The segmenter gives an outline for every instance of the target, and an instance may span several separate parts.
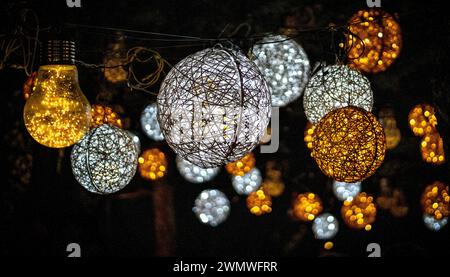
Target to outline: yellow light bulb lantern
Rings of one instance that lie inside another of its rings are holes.
[[[98,105],[93,105],[92,108],[91,113],[92,115],[91,128],[95,128],[103,124],[108,124],[113,125],[119,128],[123,128],[123,122],[117,113],[112,110],[112,108],[106,106]]]
[[[385,108],[380,111],[379,116],[379,120],[384,130],[386,139],[386,149],[391,150],[389,149],[394,149],[399,143],[401,139],[401,134],[399,128],[398,130],[396,119],[395,119],[393,110],[389,108]]]
[[[428,134],[423,137],[421,142],[420,147],[422,158],[425,162],[430,163],[437,165],[443,164],[445,161],[445,157],[442,137],[437,132],[433,132],[435,133]]]
[[[402,45],[402,39],[400,26],[397,22],[390,14],[379,9],[367,9],[356,12],[349,21],[349,32],[346,36],[347,43],[349,48],[348,55],[350,66],[366,73],[378,73],[386,70],[394,61],[399,56]]]
[[[256,161],[253,153],[250,152],[242,158],[236,161],[229,163],[225,166],[227,172],[235,176],[242,176],[249,172],[250,170],[254,168]]]
[[[139,171],[141,176],[145,179],[153,181],[164,177],[167,173],[167,161],[164,153],[156,148],[151,148],[153,149],[148,149],[144,151],[138,159]]]
[[[341,211],[342,216],[345,223],[350,227],[356,229],[365,229],[366,231],[370,231],[372,227],[371,223],[375,222],[377,210],[373,197],[363,192],[358,194],[354,199],[350,198],[344,201]]]
[[[293,215],[298,219],[305,222],[312,221],[322,212],[323,208],[322,202],[316,194],[312,193],[304,193],[298,195],[294,201],[293,206]]]
[[[272,200],[270,195],[262,189],[258,189],[258,190],[249,194],[247,198],[247,206],[251,213],[255,215],[261,215],[269,213],[272,211]]]
[[[26,128],[32,137],[39,143],[45,146],[53,148],[62,148],[70,146],[78,142],[89,130],[91,116],[90,112],[91,108],[89,103],[80,88],[78,81],[78,74],[76,66],[74,64],[74,43],[69,41],[52,40],[47,42],[44,55],[46,59],[43,65],[39,68],[33,92],[25,104],[23,116]]]
[[[424,213],[428,215],[433,217],[437,220],[440,220],[450,215],[450,202],[449,187],[445,184],[441,182],[437,181],[432,184],[427,186],[422,194],[421,203]]]
[[[312,123],[308,122],[305,128],[304,133],[304,141],[308,149],[312,149],[313,147],[312,143],[315,127]]]
[[[435,111],[433,106],[423,103],[425,104],[420,104],[413,107],[408,116],[409,125],[415,136],[420,136],[436,132],[437,119],[435,115]]]

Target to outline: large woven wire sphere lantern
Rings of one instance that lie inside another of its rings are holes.
[[[269,85],[271,93],[272,102],[272,106],[279,107],[284,106],[294,101],[300,97],[307,84],[309,77],[310,65],[309,60],[305,51],[298,43],[286,36],[283,35],[267,36],[254,46],[252,54],[252,59],[261,71]]]
[[[437,124],[437,119],[435,115],[435,111],[433,106],[428,104],[425,103],[414,106],[410,112],[408,116],[409,125],[415,136],[422,136],[426,134],[429,134],[437,132],[436,126]]]
[[[312,155],[323,173],[337,181],[351,183],[359,182],[374,174],[376,170],[384,160],[386,146],[384,131],[374,115],[360,108],[354,107],[345,107],[333,111],[326,115],[316,126],[315,133],[313,139],[313,146]]]
[[[386,70],[394,61],[399,56],[402,45],[402,39],[400,26],[394,18],[388,13],[380,9],[368,9],[359,11],[349,20],[349,33],[347,36],[347,42],[350,48],[348,55],[350,66],[367,73],[378,73]]]
[[[155,141],[160,141],[164,140],[164,137],[161,131],[157,118],[157,107],[156,103],[151,103],[145,107],[141,115],[140,121],[142,129],[146,135],[150,138]]]
[[[437,165],[443,164],[445,161],[445,156],[443,142],[442,138],[438,132],[434,132],[423,136],[420,147],[422,158],[425,162]]]
[[[220,172],[220,168],[202,168],[195,165],[183,159],[179,155],[176,158],[176,163],[178,170],[184,179],[192,183],[202,183],[210,181]]]
[[[434,217],[437,220],[441,220],[444,218],[449,217],[450,213],[450,202],[449,187],[445,184],[441,182],[437,181],[432,184],[427,186],[424,191],[421,198],[421,203],[424,214]]]
[[[163,82],[157,99],[158,109],[158,121],[165,139],[174,151],[183,158],[198,166],[206,168],[217,167],[242,158],[258,144],[269,122],[271,111],[271,102],[269,89],[267,84],[256,65],[240,52],[222,47],[215,47],[200,51],[187,57],[178,63],[168,74]]]
[[[193,211],[197,217],[202,223],[215,227],[222,223],[228,218],[230,211],[230,203],[228,199],[224,193],[218,190],[212,189],[208,189],[201,192],[198,196],[195,201],[195,205]]]
[[[318,123],[320,119],[330,112],[336,109],[349,106],[354,106],[359,107],[367,111],[371,111],[373,104],[373,93],[368,79],[356,70],[351,69],[347,66],[343,65],[332,65],[321,69],[313,76],[306,87],[303,103],[304,108],[307,119],[314,125]]]
[[[312,221],[322,212],[323,208],[322,202],[317,194],[311,193],[305,193],[297,195],[295,199],[293,205],[293,215],[298,219],[305,222]]]
[[[369,232],[372,228],[371,224],[375,221],[377,209],[373,198],[374,197],[367,195],[364,191],[352,199],[345,200],[341,209],[341,213],[344,221],[349,227],[356,229],[364,229]]]
[[[113,125],[120,128],[123,128],[123,123],[120,117],[117,113],[113,111],[111,107],[99,105],[93,105],[91,108],[91,114],[92,118],[91,123],[91,128],[95,128],[98,127],[103,124],[108,124]]]
[[[124,131],[114,126],[107,124],[103,124],[97,128],[93,129],[86,134],[81,141],[76,144],[72,149],[71,156],[71,161],[73,173],[77,181],[90,192],[101,194],[108,194],[116,192],[125,187],[131,180],[136,172],[138,155],[137,150],[131,137]]]
[[[145,179],[153,181],[162,178],[167,175],[167,162],[165,154],[157,148],[152,148],[144,151],[141,155],[138,160],[139,168],[140,175]]]
[[[272,199],[270,195],[262,189],[259,189],[249,194],[246,201],[247,202],[247,206],[251,213],[258,216],[269,213],[272,211]]]

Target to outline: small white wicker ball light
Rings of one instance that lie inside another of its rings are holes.
[[[233,176],[232,179],[232,183],[233,187],[238,194],[243,195],[247,195],[255,191],[259,188],[261,187],[262,179],[261,172],[256,167],[244,175],[242,176]]]
[[[303,92],[309,79],[310,63],[307,55],[303,48],[295,41],[284,35],[267,36],[254,46],[252,53],[252,59],[261,71],[269,85],[271,93],[272,102],[272,106],[279,107],[285,106],[299,98]]]
[[[147,105],[143,111],[140,120],[142,129],[146,135],[150,138],[155,141],[160,141],[164,140],[164,136],[162,135],[160,127],[157,118],[157,107],[156,103],[152,103],[148,105]]]
[[[195,205],[193,211],[201,222],[210,226],[215,227],[225,221],[229,215],[230,209],[230,203],[228,199],[224,193],[218,190],[212,189],[208,189],[201,192],[195,201]]]
[[[91,192],[99,194],[108,194],[116,192],[124,188],[132,179],[136,171],[137,165],[138,153],[132,138],[123,130],[108,124],[105,124],[93,129],[86,134],[81,141],[76,144],[72,149],[71,156],[71,161],[73,173],[77,181],[85,188]]]
[[[240,52],[219,46],[194,53],[182,60],[168,73],[161,86],[157,100],[158,110],[158,121],[165,139],[169,145],[178,155],[196,165],[205,168],[218,167],[241,158],[257,146],[269,122],[271,111],[271,100],[268,85],[256,65]]]
[[[335,195],[340,201],[344,201],[354,197],[361,191],[361,182],[351,183],[341,182],[334,180],[333,183],[333,191]]]
[[[317,124],[321,118],[333,110],[349,106],[355,106],[370,112],[373,106],[373,94],[369,80],[359,72],[350,68],[345,65],[332,65],[321,69],[311,78],[305,90],[303,101],[304,110],[307,118],[313,124]]]
[[[423,219],[424,223],[426,227],[432,231],[438,231],[440,230],[447,225],[448,221],[448,217],[443,217],[442,219],[438,220],[433,217],[435,216],[431,216],[425,213],[424,212]]]
[[[328,213],[324,213],[316,218],[313,222],[312,227],[313,232],[316,239],[325,240],[334,238],[338,232],[339,228],[338,220],[332,214]]]
[[[176,159],[176,163],[178,170],[184,179],[192,183],[202,183],[210,181],[219,173],[220,169],[219,167],[213,168],[202,168],[195,165],[177,155]]]

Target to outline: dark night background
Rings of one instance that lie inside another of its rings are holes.
[[[275,161],[282,170],[286,190],[282,196],[273,200],[273,213],[258,217],[251,215],[245,204],[245,197],[238,197],[225,170],[210,183],[194,185],[183,180],[177,171],[173,153],[165,143],[154,143],[141,132],[138,118],[145,105],[155,100],[155,96],[137,91],[130,91],[126,86],[107,83],[100,70],[78,67],[82,90],[91,102],[111,105],[122,111],[121,115],[129,120],[129,129],[139,134],[143,148],[160,147],[168,156],[170,174],[157,183],[143,180],[138,173],[124,190],[114,195],[98,196],[88,193],[74,179],[70,165],[70,147],[61,153],[54,149],[45,148],[33,141],[26,131],[22,121],[23,101],[21,89],[26,77],[24,71],[8,68],[0,71],[0,90],[4,98],[0,103],[2,175],[0,183],[0,255],[67,256],[66,245],[74,241],[81,245],[83,256],[157,256],[161,255],[202,256],[367,256],[366,245],[371,242],[380,243],[383,256],[412,255],[445,255],[450,244],[450,226],[438,232],[431,232],[423,225],[420,196],[425,186],[437,179],[449,183],[449,165],[433,166],[422,162],[419,149],[420,138],[414,136],[408,127],[407,116],[412,106],[424,102],[433,103],[438,111],[439,131],[443,137],[448,157],[450,129],[450,81],[448,77],[450,27],[447,12],[438,1],[382,0],[382,9],[398,15],[403,37],[403,47],[400,57],[386,72],[370,77],[375,100],[374,114],[387,105],[393,108],[402,134],[400,145],[387,153],[385,161],[375,175],[363,182],[363,190],[376,196],[380,195],[379,182],[381,177],[388,178],[391,186],[402,188],[410,209],[405,218],[396,218],[380,208],[371,232],[355,231],[345,226],[340,217],[340,203],[333,195],[330,180],[323,175],[310,157],[303,141],[303,132],[306,121],[300,99],[281,110],[281,144],[278,153],[261,155],[256,150],[257,166],[264,173],[266,161]],[[101,63],[104,50],[115,38],[112,32],[67,27],[66,23],[94,25],[214,38],[229,24],[231,31],[240,23],[247,22],[252,26],[252,33],[277,32],[285,25],[287,16],[298,18],[297,28],[303,30],[342,24],[354,13],[365,6],[365,1],[325,0],[293,0],[267,1],[245,0],[220,1],[206,0],[184,1],[169,0],[159,1],[82,1],[82,8],[67,8],[65,0],[45,1],[14,1],[2,0],[0,6],[0,33],[9,34],[18,20],[18,11],[25,7],[36,10],[42,28],[59,26],[60,31],[69,33],[77,40],[79,60],[89,63]],[[316,192],[324,202],[324,210],[335,214],[340,220],[340,230],[330,251],[323,250],[323,242],[315,240],[309,224],[293,221],[288,213],[294,194],[308,191]],[[218,188],[225,192],[232,202],[231,216],[217,228],[201,225],[191,210],[195,197],[205,188]],[[322,59],[333,62],[330,32],[304,32],[296,39],[303,45],[312,63]],[[189,54],[210,45],[171,47],[181,43],[143,40],[135,37],[126,40],[126,46],[146,45],[158,51],[173,64]],[[23,164],[30,163],[32,156],[31,175],[27,176]],[[158,92],[158,83],[151,91]]]

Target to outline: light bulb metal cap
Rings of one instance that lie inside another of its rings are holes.
[[[76,50],[75,46],[75,42],[70,40],[46,40],[42,46],[41,57],[41,65],[52,65],[56,64],[61,65],[75,65],[75,54]]]

